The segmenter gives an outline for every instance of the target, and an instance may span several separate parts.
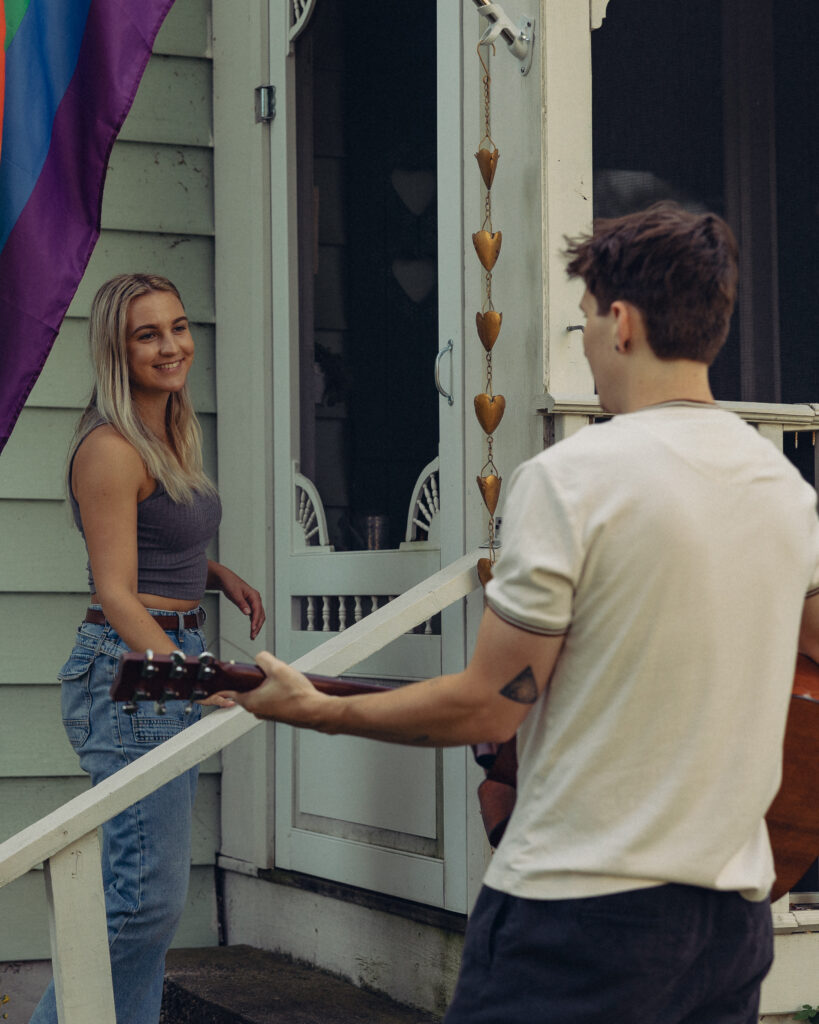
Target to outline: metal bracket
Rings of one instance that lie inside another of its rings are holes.
[[[276,117],[276,87],[273,85],[265,85],[255,88],[255,119],[256,123],[269,123]]]
[[[482,36],[479,45],[493,44],[498,37],[502,36],[510,51],[521,63],[520,71],[522,76],[527,75],[531,67],[535,36],[535,19],[525,15],[515,24],[499,4],[486,0],[474,0],[478,10],[479,16],[487,18],[491,23]]]

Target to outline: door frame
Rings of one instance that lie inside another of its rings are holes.
[[[270,129],[272,322],[273,338],[273,430],[276,441],[273,453],[276,606],[278,610],[277,650],[285,659],[293,654],[282,646],[290,622],[293,509],[292,465],[298,456],[299,424],[300,315],[297,154],[299,150],[296,109],[297,58],[283,42],[282,24],[287,20],[288,2],[269,0],[271,81],[276,87],[277,113]],[[465,534],[464,268],[463,15],[461,3],[436,4],[436,21],[432,27],[438,34],[438,184],[439,338],[454,340],[451,379],[454,403],[440,399],[439,433],[441,513],[441,564],[448,564],[464,553],[467,542]],[[322,866],[333,858],[339,865],[335,880],[357,885],[366,884],[367,864],[375,858],[374,874],[418,876],[420,890],[436,894],[428,900],[453,911],[466,912],[467,887],[464,869],[467,839],[467,751],[458,748],[441,752],[442,841],[444,853],[437,866],[394,851],[361,849],[359,863],[351,844],[318,834],[311,836],[293,826],[295,799],[289,774],[295,745],[290,727],[276,726],[277,795],[274,863],[281,867],[327,875]],[[443,612],[441,642],[443,671],[463,668],[466,648],[466,612],[461,602]],[[385,865],[404,857],[400,871],[385,870]],[[318,552],[295,556],[312,560],[326,557]],[[331,859],[324,851],[332,847],[337,851]],[[429,366],[431,388],[435,367]]]

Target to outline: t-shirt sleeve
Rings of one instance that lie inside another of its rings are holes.
[[[504,506],[500,554],[485,593],[487,604],[500,618],[522,629],[546,635],[559,635],[567,632],[571,623],[574,594],[581,567],[580,548],[572,515],[543,462],[533,459],[515,471]]]
[[[819,594],[819,520],[815,520],[812,537],[813,542],[814,562],[812,576],[807,590],[806,597],[813,597]]]

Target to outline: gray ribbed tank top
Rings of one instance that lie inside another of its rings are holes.
[[[175,503],[167,494],[162,484],[158,482],[156,490],[137,505],[138,592],[188,600],[200,600],[204,593],[207,575],[207,546],[215,535],[221,519],[221,503],[218,495],[195,493],[192,505]],[[79,506],[70,483],[73,458],[69,467],[69,494],[75,524],[85,540]],[[89,592],[96,592],[89,560],[88,567]]]

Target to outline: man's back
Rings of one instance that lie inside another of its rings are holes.
[[[762,818],[778,787],[780,751],[802,604],[814,581],[818,544],[814,493],[775,449],[739,419],[711,404],[671,403],[646,408],[583,431],[525,464],[505,508],[506,544],[487,595],[489,606],[509,622],[544,633],[567,633],[549,689],[526,720],[519,734],[519,796],[517,809],[486,878],[488,885],[523,897],[545,899],[599,895],[668,881],[743,891],[752,898],[763,898],[774,876]]]

